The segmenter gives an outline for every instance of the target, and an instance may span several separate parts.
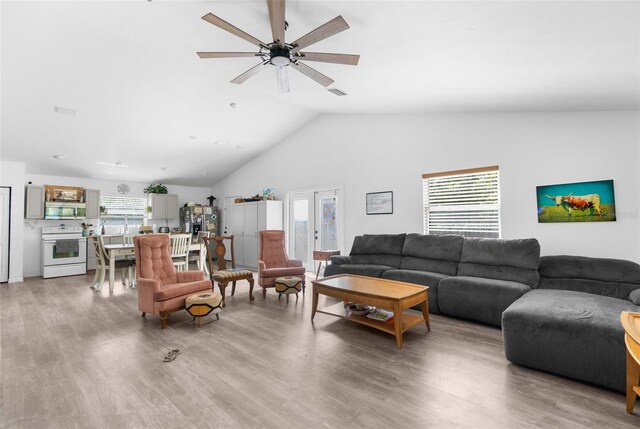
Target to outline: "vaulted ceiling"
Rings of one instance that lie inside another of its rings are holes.
[[[255,58],[199,59],[195,51],[253,51],[253,45],[200,19],[210,11],[261,40],[272,41],[266,1],[2,1],[1,6],[1,159],[26,162],[28,173],[143,181],[160,180],[164,183],[209,186],[323,113],[369,113],[603,110],[640,110],[640,1],[615,2],[547,1],[521,2],[475,1],[287,1],[288,42],[341,14],[352,28],[314,45],[312,51],[361,54],[359,66],[308,63],[336,81],[332,86],[349,94],[340,98],[298,72],[289,71],[291,93],[278,95],[274,68],[270,67],[239,86],[228,81],[259,62]],[[55,113],[54,105],[80,111],[77,116]],[[98,162],[126,164],[127,168],[94,164]]]

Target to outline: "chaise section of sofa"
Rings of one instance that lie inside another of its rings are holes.
[[[538,268],[540,261],[540,246],[536,239],[503,240],[467,238],[463,244],[461,257],[456,276],[442,279],[438,286],[438,305],[441,313],[494,325],[501,326],[502,314],[512,303],[538,285],[539,279]]]
[[[349,256],[335,256],[331,258],[331,263],[325,268],[325,276],[329,276],[339,274],[349,274],[362,275],[372,277],[380,277],[384,271],[391,269],[396,269],[400,267],[402,252],[406,236],[406,234],[377,234],[375,235],[364,235],[355,237],[353,245]]]
[[[630,295],[639,294],[633,290],[640,289],[640,266],[630,261],[572,256],[546,256],[541,258],[539,288],[528,293],[511,305],[503,314],[502,323],[506,359],[514,363],[591,383],[621,392],[625,390],[625,356],[624,331],[620,323],[620,312],[625,311],[640,312],[640,307],[631,302]]]
[[[438,301],[438,286],[440,281],[445,278],[456,274],[464,240],[462,236],[448,235],[425,235],[412,233],[407,235],[403,248],[403,254],[399,269],[390,269],[383,272],[382,277],[388,279],[429,286],[429,309],[431,313],[439,314]]]

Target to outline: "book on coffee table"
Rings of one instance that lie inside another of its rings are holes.
[[[386,310],[378,308],[375,309],[375,310],[366,315],[366,317],[375,320],[383,321],[387,321],[393,317],[394,313],[391,311]]]

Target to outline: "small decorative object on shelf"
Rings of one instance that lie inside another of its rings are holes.
[[[273,200],[274,198],[274,188],[265,188],[263,191],[263,199],[266,200]]]
[[[217,199],[212,195],[210,195],[207,199],[209,202],[209,206],[213,206],[213,202]]]
[[[160,183],[151,183],[148,187],[144,188],[143,191],[145,193],[152,194],[150,193],[157,194],[165,194],[169,193],[166,186]]]

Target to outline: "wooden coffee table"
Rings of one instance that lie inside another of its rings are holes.
[[[316,312],[347,318],[352,321],[378,329],[396,336],[397,347],[402,348],[402,339],[403,333],[413,326],[424,322],[430,332],[430,326],[428,308],[428,287],[414,284],[396,281],[355,275],[342,274],[312,281],[313,287],[313,299],[311,321],[315,316]],[[387,321],[377,321],[363,316],[345,315],[344,306],[341,302],[317,311],[318,298],[320,294],[343,300],[346,304],[351,302],[374,306],[393,311],[395,316]],[[421,305],[422,317],[411,314],[404,313],[404,310],[419,304]]]

